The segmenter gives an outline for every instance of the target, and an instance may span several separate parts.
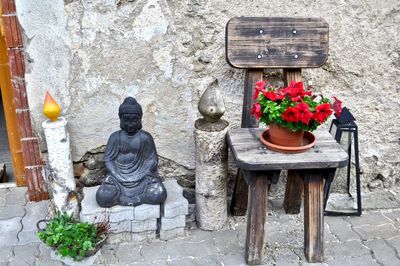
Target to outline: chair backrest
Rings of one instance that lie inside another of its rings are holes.
[[[322,18],[304,18],[282,17],[235,17],[228,21],[226,28],[226,60],[232,67],[239,68],[301,68],[318,67],[324,64],[327,59],[328,54],[329,28],[327,23]]]

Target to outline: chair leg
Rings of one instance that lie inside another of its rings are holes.
[[[304,250],[306,259],[310,262],[322,262],[324,258],[323,245],[324,224],[323,217],[323,174],[314,169],[314,171],[305,173],[304,184]]]
[[[303,197],[303,181],[297,172],[293,170],[289,170],[288,173],[285,192],[284,205],[285,212],[288,214],[298,214],[300,211],[302,201]]]
[[[246,249],[246,253],[245,257],[246,261],[249,265],[258,265],[262,264],[263,257],[264,253],[265,238],[264,226],[266,218],[267,201],[268,189],[268,178],[261,176],[254,175],[248,179],[249,189],[248,194],[247,221]]]

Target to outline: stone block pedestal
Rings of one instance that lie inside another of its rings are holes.
[[[187,199],[183,197],[183,189],[178,184],[176,180],[168,180],[163,183],[166,188],[167,192],[167,198],[162,207],[162,214],[160,226],[160,239],[167,240],[175,238],[184,235],[184,229],[186,221],[186,215],[188,214],[189,206]]]
[[[132,237],[136,239],[136,235],[141,236],[141,235],[152,236],[149,238],[155,238],[157,232],[159,232],[160,239],[167,240],[184,235],[185,217],[188,213],[188,201],[183,196],[183,189],[177,184],[176,180],[168,180],[163,183],[167,191],[167,198],[163,205],[154,205],[144,204],[136,207],[128,206],[116,206],[109,208],[103,208],[98,205],[96,201],[96,193],[99,186],[83,188],[84,198],[81,203],[81,210],[80,217],[81,221],[98,222],[108,218],[110,222],[110,229],[111,233],[132,233]]]

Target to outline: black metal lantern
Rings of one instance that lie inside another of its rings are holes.
[[[351,161],[352,155],[352,147],[354,148],[355,174],[356,187],[357,211],[355,212],[333,211],[327,211],[326,207],[331,187],[331,181],[327,180],[324,186],[324,207],[325,215],[332,216],[348,215],[353,216],[360,216],[362,213],[361,200],[360,173],[359,160],[358,137],[358,129],[356,124],[355,119],[348,109],[344,107],[341,114],[340,118],[333,119],[329,131],[334,137],[337,142],[342,145],[345,144],[349,158],[348,164],[346,170],[347,178],[346,183],[346,187],[348,195],[352,198],[354,198],[350,192]],[[338,172],[338,169],[335,171]]]

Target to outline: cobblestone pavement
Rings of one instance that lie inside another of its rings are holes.
[[[245,217],[230,217],[228,225],[225,230],[210,232],[197,229],[193,223],[189,223],[185,237],[173,240],[163,241],[156,239],[145,242],[128,241],[116,243],[115,238],[103,247],[100,256],[95,260],[95,265],[238,265],[244,265]],[[369,210],[365,211],[361,217],[325,217],[325,262],[310,265],[400,265],[400,206],[391,205],[391,209]],[[36,222],[47,215],[47,202],[31,203],[26,201],[26,188],[0,189],[0,265],[64,265],[60,262],[51,259],[50,250],[36,238]],[[288,215],[280,208],[281,200],[271,200],[266,225],[265,265],[309,265],[306,261],[303,252],[303,219],[302,212],[298,215]]]

